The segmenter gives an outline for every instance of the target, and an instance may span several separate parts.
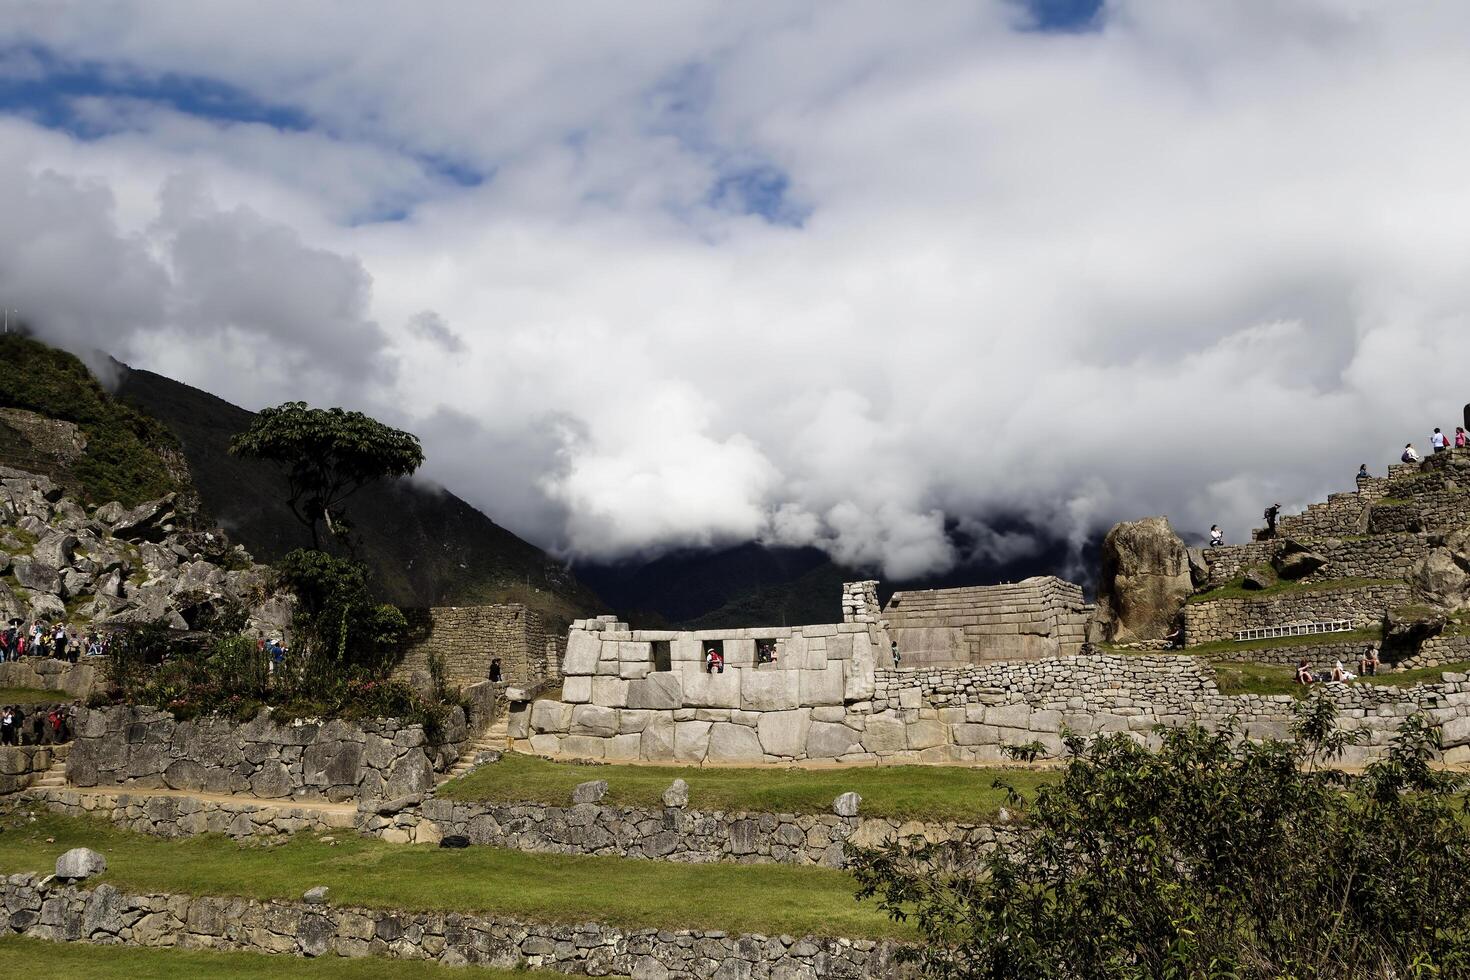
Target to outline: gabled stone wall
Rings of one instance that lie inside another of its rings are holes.
[[[489,680],[491,661],[500,659],[503,683],[534,688],[558,677],[561,648],[555,637],[549,635],[539,614],[518,603],[497,605],[442,607],[406,611],[413,634],[418,636],[393,672],[395,678],[419,684],[427,683],[429,657],[436,654],[444,664],[449,682],[462,687]]]
[[[1085,641],[1086,622],[1093,607],[1085,602],[1081,587],[1052,576],[1039,576],[1014,584],[894,593],[882,613],[891,638],[897,643],[903,662],[912,665],[995,661],[1075,654]]]

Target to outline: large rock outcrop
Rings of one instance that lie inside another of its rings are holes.
[[[1470,607],[1470,528],[1461,528],[1442,534],[1431,536],[1429,554],[1416,564],[1411,573],[1410,579],[1430,600],[1451,611]]]
[[[1162,639],[1170,632],[1186,597],[1194,590],[1188,551],[1165,516],[1115,524],[1104,539],[1102,550],[1102,574],[1099,587],[1097,616],[1103,627],[1104,638],[1111,642],[1124,643]]]

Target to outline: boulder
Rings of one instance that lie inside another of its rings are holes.
[[[1164,516],[1116,524],[1103,540],[1098,606],[1106,638],[1114,643],[1162,639],[1171,631],[1173,623],[1194,588],[1187,549]]]
[[[1208,582],[1210,575],[1210,569],[1205,554],[1205,549],[1199,547],[1187,548],[1186,552],[1190,570],[1191,582],[1195,589],[1199,589]]]
[[[127,514],[127,510],[120,502],[112,501],[98,507],[92,518],[105,525],[110,526],[115,524]]]
[[[55,878],[72,881],[85,879],[105,872],[107,867],[106,859],[99,853],[84,847],[70,849],[57,858],[55,866]]]
[[[1427,556],[1415,565],[1409,576],[1414,585],[1448,608],[1459,609],[1470,606],[1470,528],[1458,528],[1447,533],[1431,536],[1429,540],[1430,550]]]
[[[1279,551],[1273,556],[1272,565],[1280,578],[1291,580],[1300,579],[1321,569],[1328,564],[1328,558],[1291,539],[1287,539]]]
[[[581,783],[576,786],[571,795],[571,802],[575,804],[598,803],[604,798],[609,788],[607,780],[595,780]]]
[[[1253,568],[1246,571],[1242,579],[1242,588],[1249,590],[1263,590],[1269,588],[1277,583],[1276,576],[1266,568]]]
[[[842,794],[835,798],[832,809],[837,816],[844,817],[857,817],[862,798],[858,793],[849,791]]]
[[[662,793],[662,801],[665,807],[681,809],[689,805],[689,787],[686,781],[682,779],[677,779]]]
[[[329,890],[328,886],[323,886],[319,885],[309,889],[304,893],[302,899],[305,904],[312,905],[323,905],[327,903]]]
[[[408,751],[394,766],[388,777],[383,793],[384,796],[391,798],[429,792],[433,785],[433,770],[422,748],[413,748]]]
[[[22,557],[15,560],[13,564],[13,573],[18,584],[33,593],[61,594],[62,586],[58,568],[54,565],[33,557],[29,558]]]
[[[135,541],[161,542],[173,528],[175,494],[169,494],[162,498],[138,505],[112,523],[113,535],[124,540]]]
[[[74,534],[53,531],[44,536],[32,549],[32,559],[54,568],[65,568],[72,563],[78,539]]]

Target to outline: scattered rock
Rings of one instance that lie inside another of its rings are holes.
[[[573,804],[594,803],[601,802],[608,790],[608,784],[606,780],[595,780],[582,783],[576,786],[572,792],[571,799]]]
[[[1263,590],[1269,588],[1277,583],[1276,577],[1269,571],[1263,568],[1252,568],[1245,573],[1242,580],[1242,588],[1249,590]]]
[[[70,849],[57,858],[54,874],[56,878],[66,880],[82,880],[105,872],[107,867],[106,859],[99,853],[88,848],[83,847]]]
[[[862,798],[858,793],[849,791],[838,796],[834,801],[832,809],[837,816],[844,817],[854,817],[858,815]]]
[[[329,890],[328,886],[321,886],[319,885],[307,890],[303,895],[303,901],[308,904],[315,905],[323,905],[327,903]]]
[[[663,791],[662,800],[665,807],[681,809],[689,805],[689,787],[686,781],[681,778],[675,780]]]
[[[1328,564],[1328,558],[1291,539],[1287,539],[1273,558],[1272,563],[1277,574],[1284,579],[1293,580],[1302,578],[1319,570]]]
[[[498,750],[487,750],[476,753],[472,761],[475,766],[497,763],[500,762],[503,756],[502,752]]]

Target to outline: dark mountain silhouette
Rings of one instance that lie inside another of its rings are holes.
[[[346,508],[357,542],[357,555],[369,566],[378,592],[387,600],[403,606],[462,605],[497,602],[524,602],[558,623],[605,611],[604,604],[559,562],[494,522],[452,493],[405,479],[365,487],[349,500]],[[208,393],[151,372],[120,366],[116,397],[164,424],[178,438],[205,512],[263,562],[309,544],[309,534],[286,507],[280,470],[273,464],[234,457],[227,452],[231,438],[251,424],[254,414]]]

